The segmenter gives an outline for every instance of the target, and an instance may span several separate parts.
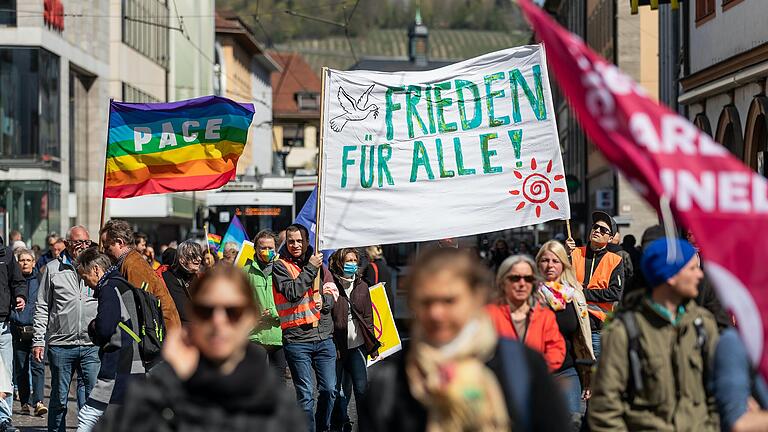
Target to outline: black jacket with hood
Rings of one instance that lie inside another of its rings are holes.
[[[263,432],[306,431],[305,416],[286,387],[281,385],[268,364],[267,354],[264,348],[249,343],[245,357],[230,375],[223,375],[209,362],[201,357],[196,371],[186,382],[182,382],[168,363],[162,363],[155,367],[147,381],[129,386],[124,405],[106,413],[94,430],[96,432],[150,431],[163,432],[178,431],[191,432],[214,431],[249,432],[256,431]]]

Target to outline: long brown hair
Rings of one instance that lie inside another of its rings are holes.
[[[354,254],[360,264],[360,255],[357,249],[353,248],[343,248],[338,250],[333,253],[329,260],[329,267],[332,273],[338,276],[344,276],[344,269],[343,271],[345,257],[350,253]]]

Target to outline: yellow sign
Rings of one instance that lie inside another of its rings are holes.
[[[401,350],[402,346],[398,331],[396,327],[393,315],[383,283],[379,283],[369,288],[372,304],[374,332],[376,337],[381,344],[379,351],[379,356],[374,360],[368,358],[367,365],[368,367],[383,359]]]
[[[254,260],[255,256],[255,250],[254,243],[249,241],[245,240],[242,244],[235,260],[235,266],[239,268],[243,268],[250,264]]]

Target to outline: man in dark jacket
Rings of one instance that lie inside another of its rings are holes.
[[[14,374],[18,389],[22,412],[29,415],[33,409],[36,416],[46,415],[49,409],[43,404],[45,377],[45,368],[42,362],[32,361],[32,348],[34,316],[39,285],[38,274],[34,267],[34,252],[26,249],[16,251],[16,257],[21,269],[22,273],[26,280],[29,300],[22,311],[14,310],[11,316],[15,355],[14,360]],[[32,391],[30,395],[30,374]]]
[[[313,249],[308,243],[308,231],[301,225],[295,224],[286,228],[286,245],[280,252],[280,258],[273,265],[273,285],[276,307],[280,313],[281,327],[283,331],[283,343],[286,359],[291,372],[299,404],[307,416],[310,432],[328,430],[334,399],[336,349],[332,339],[333,323],[331,312],[334,305],[334,297],[333,292],[315,288],[315,279],[322,268],[322,253],[313,254]],[[317,412],[313,413],[314,398],[313,369],[317,379],[318,393]]]
[[[96,317],[89,324],[89,334],[95,345],[99,346],[99,355],[101,362],[96,383],[86,403],[81,409],[78,416],[78,431],[90,431],[101,417],[109,404],[122,404],[128,384],[132,381],[143,378],[145,372],[138,348],[139,337],[141,333],[138,315],[133,294],[133,288],[112,264],[110,259],[95,248],[90,248],[79,255],[77,262],[77,271],[86,284],[93,289],[98,302],[98,311]]]
[[[48,262],[58,259],[59,255],[65,250],[66,246],[64,239],[59,237],[57,234],[53,233],[46,237],[46,242],[48,246],[48,250],[38,259],[34,267],[36,272],[41,272],[45,267]]]
[[[10,325],[11,311],[16,310],[23,310],[26,304],[27,294],[27,285],[24,277],[10,247],[0,247],[0,357],[10,375],[13,370],[14,355],[13,348],[13,339]],[[0,430],[10,429],[10,418],[0,418]],[[13,395],[9,394],[5,399],[9,406],[13,406]],[[2,238],[0,238],[0,244],[2,244]]]
[[[190,321],[185,307],[190,299],[189,288],[199,272],[202,261],[202,247],[197,243],[191,240],[187,240],[179,244],[174,262],[171,266],[161,266],[157,272],[162,278],[174,302],[180,318],[182,325],[186,325]]]

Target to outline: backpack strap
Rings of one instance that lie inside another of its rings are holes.
[[[530,388],[531,384],[528,370],[528,366],[523,344],[519,342],[510,340],[499,339],[500,352],[503,360],[504,379],[512,397],[512,404],[516,410],[517,417],[516,419],[522,427],[514,430],[526,431],[530,431],[530,420],[529,416],[530,408]]]
[[[624,396],[626,400],[633,400],[635,393],[643,390],[643,382],[641,358],[642,350],[640,344],[640,333],[634,312],[630,311],[625,311],[616,317],[623,322],[627,333],[628,341],[628,358],[630,374],[630,381],[625,392]]]
[[[374,285],[379,283],[379,270],[377,265],[375,262],[371,261],[370,264],[372,267],[374,271],[375,278]]]
[[[697,337],[696,344],[699,350],[702,360],[703,369],[704,387],[707,397],[711,396],[711,387],[708,383],[709,371],[709,357],[707,352],[708,336],[707,330],[704,326],[703,319],[699,316],[695,318],[693,323],[696,331]]]

